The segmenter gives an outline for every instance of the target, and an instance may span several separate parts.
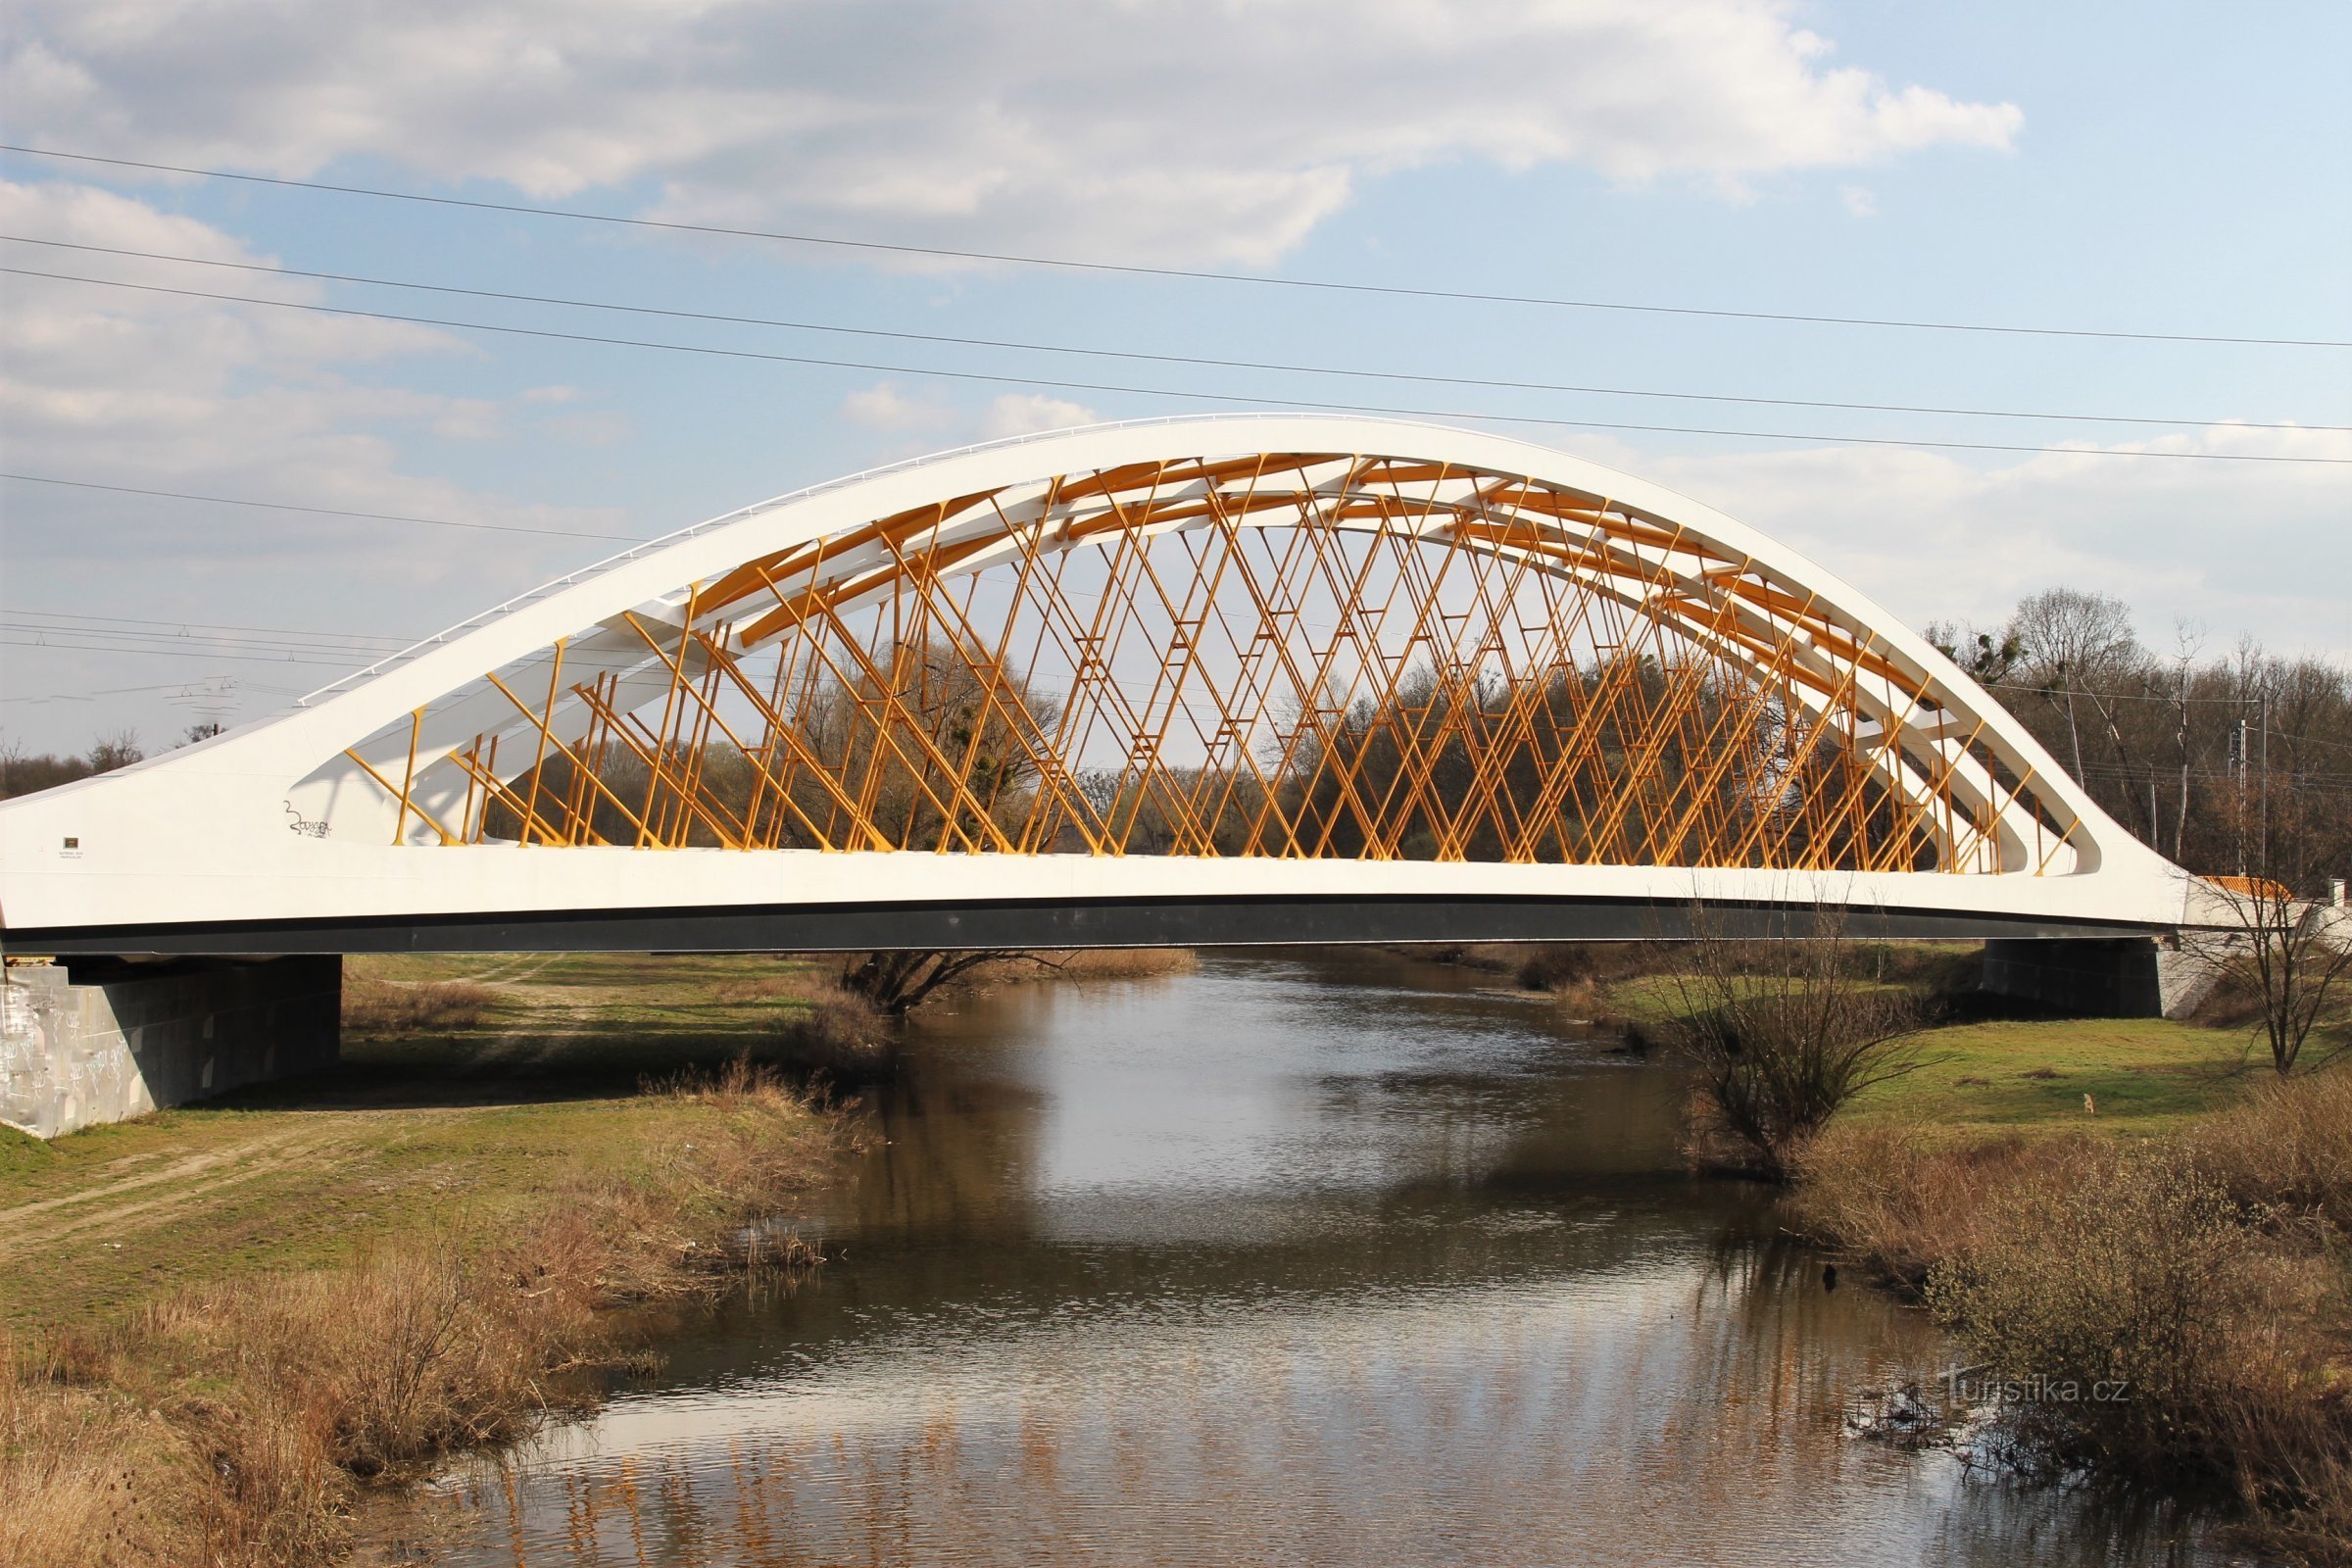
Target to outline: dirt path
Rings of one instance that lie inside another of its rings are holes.
[[[459,1116],[474,1107],[461,1102],[443,1106],[356,1107],[315,1114],[303,1123],[154,1164],[157,1153],[130,1154],[96,1173],[98,1184],[0,1209],[0,1261],[9,1261],[86,1237],[92,1231],[145,1229],[200,1211],[212,1200],[257,1180],[308,1173],[346,1159],[384,1152],[383,1124]],[[122,1165],[147,1165],[132,1175],[111,1175]]]
[[[137,1174],[0,1210],[0,1259],[9,1259],[83,1237],[92,1230],[149,1226],[186,1212],[223,1190],[261,1178],[321,1164],[343,1139],[332,1129],[291,1128],[225,1147],[190,1154]]]

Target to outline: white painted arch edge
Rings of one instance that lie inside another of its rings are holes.
[[[15,847],[23,807],[99,791],[122,796],[121,808],[154,811],[178,796],[213,808],[211,829],[273,851],[287,849],[282,795],[321,760],[467,682],[590,625],[767,554],[948,497],[1037,482],[1054,474],[1152,463],[1304,450],[1432,461],[1517,475],[1605,499],[1617,507],[1683,529],[1815,594],[1835,614],[1878,637],[1883,650],[1929,677],[1939,701],[1996,736],[2002,749],[2033,763],[2037,790],[2080,819],[2097,858],[2090,878],[2140,885],[2178,882],[2179,871],[2113,822],[2013,716],[1933,646],[1843,580],[1792,549],[1708,506],[1647,480],[1556,450],[1507,437],[1419,422],[1342,416],[1222,415],[1091,426],[1004,440],[899,465],[775,498],[640,547],[513,602],[514,607],[308,707],[124,770],[22,803],[0,803],[0,851]],[[83,798],[73,814],[114,814],[93,798]],[[1959,880],[2015,880],[2014,873]]]

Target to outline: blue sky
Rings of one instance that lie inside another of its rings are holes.
[[[0,126],[9,142],[154,162],[740,226],[1446,289],[1757,311],[2352,341],[2352,97],[2341,90],[2352,14],[2339,5],[2090,6],[1307,0],[1250,4],[420,4],[372,14],[229,0],[195,6],[21,0],[0,42]],[[7,243],[5,266],[257,297],[910,367],[892,374],[535,340],[0,276],[0,433],[9,471],[284,504],[639,537],[883,460],[1030,427],[1213,408],[1175,391],[1795,433],[1804,441],[1498,425],[1663,481],[1787,538],[1912,621],[1998,618],[2021,594],[2061,582],[2122,595],[2162,650],[2188,616],[2214,653],[2249,634],[2279,650],[2352,658],[2352,466],[1861,445],[1859,437],[2352,459],[2352,434],[1821,411],[1361,381],[928,345],[422,295]],[[377,277],[894,330],[1242,360],[1742,396],[2352,427],[2352,351],[1895,330],[1536,308],[865,257],[0,156],[0,233]],[[417,637],[607,551],[608,540],[340,519],[0,481],[0,735],[41,751],[129,726],[158,745],[202,711],[250,719],[349,667],[360,639]],[[1119,383],[1158,394],[955,382],[922,369]]]

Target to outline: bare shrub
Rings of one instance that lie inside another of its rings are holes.
[[[1983,1362],[1982,1381],[2022,1387],[2029,1396],[2007,1402],[1992,1431],[1999,1452],[2031,1469],[2083,1468],[2141,1481],[2205,1476],[2232,1485],[2250,1507],[2244,1534],[2257,1548],[2303,1562],[2352,1562],[2352,1406],[2340,1372],[2352,1324],[2352,1283],[2343,1266],[2352,1208],[2352,1071],[2340,1069],[2255,1084],[2245,1104],[2157,1145],[2133,1147],[2082,1135],[1942,1147],[1922,1130],[1833,1127],[1802,1152],[1792,1212],[1806,1231],[1923,1293]],[[2088,1398],[2097,1382],[2128,1386],[2125,1399]],[[2071,1383],[2078,1398],[2047,1396]]]
[[[103,773],[128,766],[144,760],[145,754],[135,730],[123,728],[102,737],[93,744],[86,758],[91,773]]]
[[[2059,1471],[2082,1464],[2149,1478],[2230,1477],[2258,1504],[2294,1478],[2299,1456],[2338,1451],[2320,1430],[2345,1421],[2315,1397],[2327,1379],[2324,1348],[2307,1329],[2313,1277],[2266,1246],[2225,1186],[2176,1149],[2126,1150],[2084,1142],[2060,1181],[2015,1182],[1993,1190],[1972,1248],[1929,1276],[1926,1300],[1999,1379],[2031,1385],[2030,1396],[2003,1403],[2000,1432],[2016,1457]]]
[[[1853,1096],[1924,1064],[1914,1042],[1926,1019],[1916,995],[1876,984],[1863,972],[1860,949],[1842,938],[1835,911],[1817,908],[1803,930],[1761,940],[1733,939],[1714,932],[1706,909],[1692,909],[1693,939],[1675,977],[1682,1012],[1670,1039],[1697,1067],[1693,1112],[1695,1152],[1702,1157],[1781,1180],[1801,1150]]]

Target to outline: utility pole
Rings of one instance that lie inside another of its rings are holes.
[[[2058,663],[2070,731],[2075,778],[2078,784],[2084,784],[2083,771],[2071,679],[2067,662],[2061,659]]]
[[[2178,863],[2183,859],[2191,779],[2189,737],[2190,722],[2187,694],[2188,679],[2185,664],[2180,675],[2176,738],[2180,759],[2179,801],[2173,858]]]
[[[2260,861],[2262,873],[2267,876],[2271,870],[2271,843],[2269,817],[2268,716],[2268,695],[2266,690],[2258,699],[2258,711],[2261,727],[2260,745],[2261,792],[2261,829]]]
[[[2229,761],[2230,769],[2235,776],[2237,807],[2235,813],[2237,850],[2237,875],[2246,875],[2246,836],[2245,832],[2246,771],[2248,745],[2248,722],[2242,712],[2230,733]]]

